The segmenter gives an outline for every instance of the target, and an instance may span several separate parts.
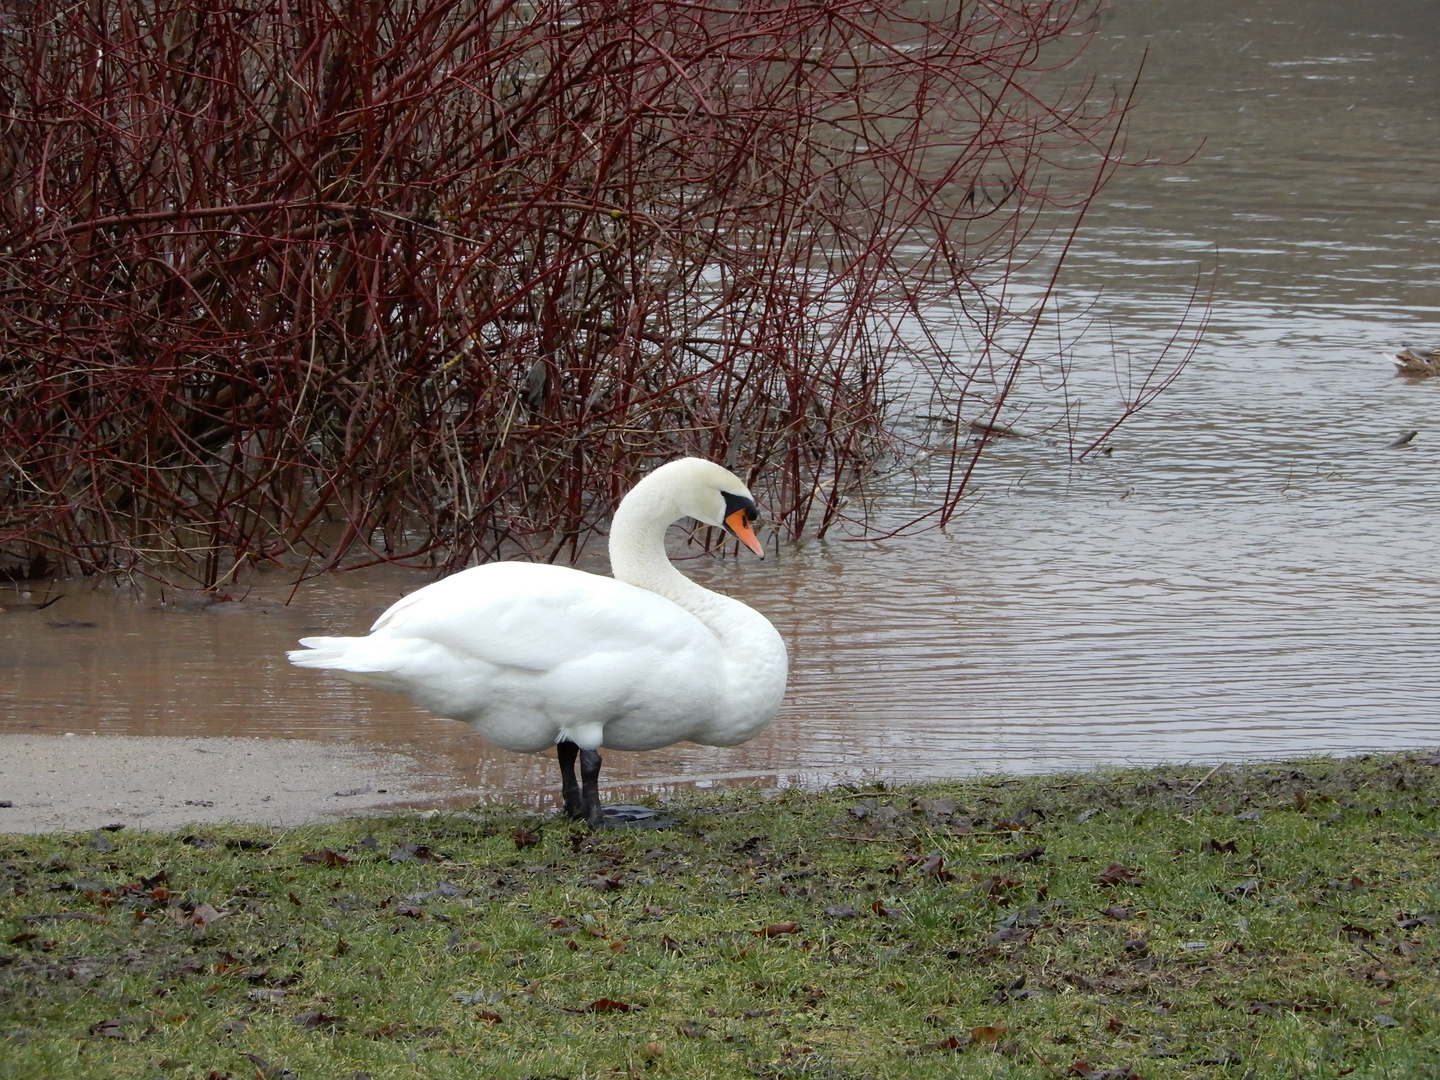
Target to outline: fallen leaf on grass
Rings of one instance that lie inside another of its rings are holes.
[[[1230,888],[1226,894],[1228,897],[1241,898],[1253,896],[1259,892],[1263,883],[1259,877],[1251,877]]]
[[[751,932],[758,936],[773,937],[797,933],[800,929],[800,925],[793,921],[779,921],[767,925],[759,930]]]
[[[960,807],[954,799],[935,798],[937,799],[922,798],[914,801],[912,805],[931,816],[940,817],[947,817],[955,813]]]
[[[986,940],[987,944],[994,945],[1028,942],[1033,936],[1033,932],[1017,926],[1007,926],[990,935]]]
[[[948,881],[953,880],[953,875],[944,870],[944,857],[938,852],[934,852],[921,859],[915,864],[918,872],[923,875],[932,876],[941,881]]]
[[[1102,909],[1102,913],[1109,918],[1119,921],[1127,921],[1134,917],[1133,911],[1122,906],[1114,905],[1110,905]]]
[[[1234,839],[1223,842],[1218,841],[1212,837],[1206,843],[1201,846],[1202,851],[1209,851],[1219,854],[1237,854],[1237,843]]]
[[[980,1044],[996,1043],[1009,1033],[1009,1027],[1005,1025],[982,1025],[970,1029],[970,1034],[975,1043]]]
[[[241,1055],[248,1060],[255,1066],[258,1080],[282,1080],[297,1075],[290,1070],[280,1065],[273,1065],[264,1058],[254,1054],[246,1053]]]
[[[345,1017],[326,1013],[322,1010],[312,1010],[297,1015],[295,1019],[298,1024],[307,1029],[315,1029],[324,1027],[333,1028],[345,1022]]]
[[[40,913],[23,916],[22,921],[29,925],[44,923],[79,921],[95,924],[105,924],[109,921],[101,914],[90,912],[81,912],[65,911],[63,912]]]
[[[399,864],[411,860],[438,862],[443,861],[444,857],[436,853],[426,845],[407,842],[398,846],[388,857],[389,861],[393,864]]]
[[[602,998],[593,1002],[580,1011],[598,1013],[622,1012],[626,1013],[644,1010],[644,1006],[627,1003],[608,998]]]
[[[221,918],[223,914],[207,903],[200,903],[188,915],[188,921],[198,927],[203,928]]]
[[[267,851],[273,846],[270,842],[245,838],[233,838],[224,840],[224,845],[227,849],[245,851]]]
[[[1282,1011],[1288,1011],[1294,1008],[1294,1003],[1289,1001],[1250,1001],[1245,1004],[1244,1011],[1250,1015],[1261,1015],[1269,1017],[1278,1017]]]
[[[989,860],[995,862],[1037,863],[1045,855],[1045,848],[1041,846],[1036,846],[1017,853],[1001,855]]]
[[[301,857],[301,862],[309,864],[316,864],[330,867],[350,864],[353,860],[338,853],[329,848],[323,848],[306,854]]]
[[[105,1038],[118,1038],[122,1039],[127,1037],[126,1028],[139,1023],[136,1018],[124,1017],[117,1017],[95,1023],[90,1025],[88,1029],[90,1035]]]
[[[492,1023],[499,1023],[503,1022],[503,1017],[499,1013],[488,1010],[481,1010],[476,1013],[477,1019]]]
[[[1092,879],[1098,884],[1105,886],[1114,886],[1124,884],[1143,884],[1143,880],[1139,876],[1139,871],[1129,868],[1118,862],[1113,862]]]
[[[988,899],[1002,905],[1008,903],[1008,891],[1020,886],[1021,882],[1017,879],[996,875],[977,875],[972,875],[977,881],[973,894],[984,896]]]
[[[858,917],[859,913],[853,906],[846,904],[828,906],[824,912],[826,916],[837,919],[852,919]]]
[[[691,1021],[682,1021],[676,1024],[676,1029],[679,1034],[688,1038],[705,1038],[706,1031],[701,1025]]]
[[[541,839],[539,835],[533,832],[523,829],[516,829],[512,835],[512,839],[517,849],[523,849],[533,847],[539,844]]]
[[[966,1033],[961,1036],[951,1036],[937,1042],[926,1044],[925,1049],[932,1050],[961,1050],[971,1045],[975,1041],[972,1035]]]

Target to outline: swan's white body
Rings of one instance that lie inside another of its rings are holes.
[[[730,506],[726,494],[754,508],[747,489],[734,475],[707,460],[687,459],[658,468],[628,494],[614,516],[610,544],[613,578],[546,564],[503,562],[478,566],[424,587],[393,605],[377,620],[367,637],[308,637],[288,656],[297,666],[330,669],[356,682],[400,693],[439,716],[465,721],[490,743],[515,752],[535,752],[565,741],[584,749],[648,750],[682,741],[725,746],[742,743],[766,728],[778,710],[787,680],[785,644],[766,618],[738,601],[705,589],[679,574],[664,552],[666,527],[684,516],[723,526]]]

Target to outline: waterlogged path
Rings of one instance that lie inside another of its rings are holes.
[[[1074,256],[1066,292],[1092,322],[1076,351],[1077,391],[1099,414],[1113,407],[1115,361],[1153,357],[1180,317],[1199,268],[1220,264],[1210,330],[1182,382],[1114,439],[1112,455],[1072,468],[1058,434],[1007,442],[980,474],[975,506],[946,533],[876,545],[829,542],[758,562],[693,560],[687,572],[766,611],[791,643],[793,688],[775,728],[743,748],[606,755],[606,776],[620,791],[699,782],[816,783],[871,773],[914,779],[1000,769],[1030,771],[1119,763],[1389,749],[1440,745],[1440,670],[1431,659],[1440,628],[1440,574],[1434,554],[1440,511],[1440,383],[1395,379],[1380,352],[1440,339],[1440,9],[1424,0],[1345,3],[1117,2],[1089,59],[1105,84],[1125,82],[1149,47],[1131,150],[1189,161],[1118,175]],[[406,799],[439,792],[549,802],[554,762],[489,750],[460,725],[428,718],[404,702],[290,668],[282,653],[304,631],[357,632],[422,578],[382,571],[302,586],[261,579],[240,602],[197,608],[122,589],[94,594],[62,584],[63,600],[33,611],[43,596],[1,596],[0,661],[0,788],[28,769],[17,748],[28,735],[219,737],[314,740],[328,749],[398,749],[412,756]],[[264,765],[253,768],[255,810],[278,783]],[[1033,430],[1055,420],[1042,409],[1019,419]],[[1405,449],[1386,448],[1405,431],[1419,432]]]

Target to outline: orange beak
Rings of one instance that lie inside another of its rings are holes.
[[[744,510],[736,510],[725,519],[726,525],[735,536],[759,557],[764,558],[764,549],[755,534]]]

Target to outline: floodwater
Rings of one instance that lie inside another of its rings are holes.
[[[1059,431],[1004,442],[979,475],[971,508],[946,531],[875,544],[825,542],[755,560],[691,559],[686,572],[765,611],[791,644],[792,687],[774,728],[740,749],[677,747],[642,755],[606,753],[606,779],[630,789],[713,782],[812,783],[870,775],[904,778],[1430,746],[1440,745],[1440,558],[1440,382],[1396,379],[1381,351],[1440,342],[1440,6],[1426,0],[1272,0],[1117,0],[1087,60],[1102,86],[1126,83],[1149,48],[1129,149],[1176,163],[1120,173],[1092,215],[1066,278],[1067,301],[1092,324],[1072,354],[1085,422],[1115,407],[1115,361],[1146,365],[1165,345],[1200,274],[1219,266],[1208,331],[1181,381],[1112,439],[1112,454],[1072,466]],[[544,800],[554,788],[553,761],[489,750],[461,725],[428,717],[403,701],[288,666],[282,654],[302,632],[356,633],[420,579],[390,570],[334,577],[299,589],[262,577],[243,601],[199,609],[122,589],[93,593],[62,582],[53,606],[0,615],[0,733],[272,735],[401,747],[432,759],[471,788],[502,799]],[[1041,432],[1056,419],[1042,403],[1014,423]],[[1402,450],[1386,447],[1410,430],[1419,434]]]

